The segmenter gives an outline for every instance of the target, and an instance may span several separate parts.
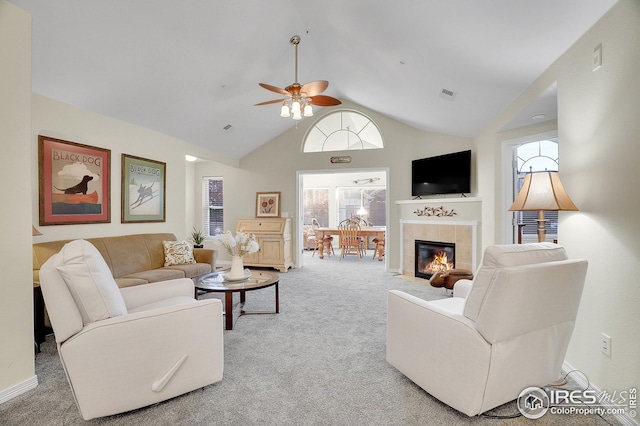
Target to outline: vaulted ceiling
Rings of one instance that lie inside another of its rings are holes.
[[[33,15],[32,72],[34,92],[63,102],[166,134],[235,158],[242,157],[296,124],[292,119],[279,117],[279,104],[257,106],[253,104],[280,97],[258,86],[259,81],[283,88],[294,82],[294,48],[288,43],[292,35],[299,34],[299,83],[328,79],[330,83],[324,94],[355,103],[420,129],[473,138],[615,4],[616,0],[403,0],[389,1],[347,0],[108,0],[9,0]],[[555,118],[554,88],[541,99],[540,109],[551,108],[546,118]],[[516,122],[511,127],[528,123],[529,110]],[[442,95],[443,89],[455,93],[454,99]]]

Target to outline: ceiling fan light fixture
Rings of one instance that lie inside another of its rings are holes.
[[[307,103],[304,108],[304,114],[302,114],[306,117],[310,117],[313,116],[313,112],[312,107],[311,105]]]
[[[295,82],[283,89],[269,84],[259,83],[260,86],[268,90],[285,96],[284,99],[276,99],[255,104],[257,106],[278,103],[282,102],[280,117],[290,117],[295,120],[301,120],[303,115],[307,117],[313,116],[312,104],[318,106],[333,106],[340,105],[341,101],[330,96],[320,95],[327,87],[330,82],[323,80],[310,82],[303,85],[298,83],[298,46],[300,42],[300,36],[296,35],[290,39],[290,44],[294,46],[295,56]]]
[[[294,100],[292,103],[291,107],[291,111],[293,115],[298,114],[298,116],[301,112],[301,106],[299,101],[298,100]]]
[[[285,101],[282,106],[280,116],[286,118],[290,116],[290,112],[289,107]]]

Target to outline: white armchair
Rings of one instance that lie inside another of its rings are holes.
[[[559,377],[576,318],[587,269],[587,260],[569,260],[563,247],[549,243],[488,247],[471,286],[459,281],[454,288],[454,297],[429,302],[393,289],[388,296],[387,361],[424,390],[449,406],[470,416],[474,416],[517,398],[522,390],[530,386],[545,386]]]
[[[201,301],[194,300],[194,282],[186,278],[119,289],[116,284],[103,258],[94,246],[82,239],[71,242],[44,264],[40,271],[41,285],[53,328],[60,358],[79,410],[85,420],[128,411],[163,401],[221,380],[223,373],[223,337],[222,304],[216,299]]]

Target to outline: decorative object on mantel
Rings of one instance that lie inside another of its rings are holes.
[[[32,225],[32,236],[41,236],[42,234],[39,230],[35,228],[36,227]]]
[[[424,216],[447,217],[451,217],[457,215],[454,209],[446,210],[443,206],[435,207],[431,207],[425,206],[425,209],[418,209],[413,213],[419,216]]]
[[[226,276],[232,280],[245,278],[244,268],[242,259],[244,255],[258,252],[259,248],[255,235],[242,232],[238,232],[234,235],[228,230],[223,233],[215,236],[214,240],[220,243],[232,257],[232,263],[230,272]]]
[[[578,209],[567,194],[561,182],[557,171],[543,171],[541,172],[531,172],[526,174],[520,191],[512,206],[507,210],[512,211],[538,211],[537,227],[538,235],[538,242],[544,242],[546,239],[546,221],[544,217],[544,211],[578,211]]]

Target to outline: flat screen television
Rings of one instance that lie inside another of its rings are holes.
[[[462,194],[471,192],[471,150],[414,160],[412,162],[412,196],[416,197],[429,195],[446,194]]]

